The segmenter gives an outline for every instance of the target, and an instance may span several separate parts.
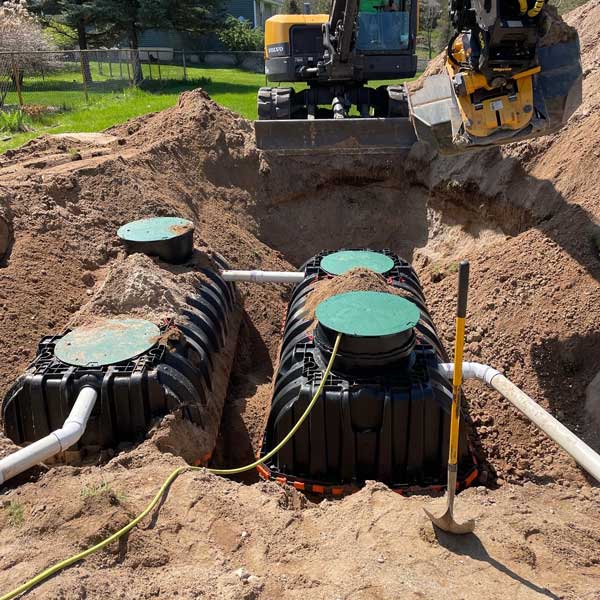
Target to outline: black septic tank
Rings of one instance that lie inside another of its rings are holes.
[[[339,252],[323,252],[304,264],[305,279],[294,289],[288,308],[269,418],[263,446],[263,454],[275,447],[285,436],[307,407],[321,381],[338,333],[343,334],[332,372],[321,396],[309,416],[289,443],[258,471],[264,477],[285,481],[305,491],[338,495],[350,491],[368,480],[379,480],[400,492],[445,486],[448,454],[449,418],[452,396],[451,384],[438,372],[437,365],[449,361],[428,312],[418,276],[410,265],[389,251],[344,250]],[[307,312],[307,300],[325,280],[342,276],[353,268],[366,268],[382,276],[382,286],[390,291],[349,291],[324,299],[316,308],[316,324]],[[469,448],[466,426],[462,423],[459,450],[459,479],[461,487],[470,484],[477,476],[476,462]]]
[[[219,255],[212,255],[213,268],[196,267],[187,279],[191,283],[183,304],[174,309],[171,316],[154,322],[133,318],[100,319],[96,323],[42,339],[34,360],[5,396],[2,406],[4,433],[20,446],[36,441],[62,426],[83,386],[92,386],[100,393],[83,437],[71,450],[83,454],[99,449],[116,447],[121,443],[142,441],[157,417],[176,411],[203,430],[204,447],[198,447],[198,458],[203,459],[214,450],[241,319],[241,305],[235,286],[223,280],[217,269],[227,267]],[[149,266],[161,273],[161,263],[148,262]]]

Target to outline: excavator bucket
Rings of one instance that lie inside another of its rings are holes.
[[[345,154],[386,153],[410,149],[417,139],[412,124],[408,118],[346,118],[338,119],[256,120],[255,125],[256,146],[265,151],[280,154],[290,154],[341,153]]]
[[[534,108],[532,118],[526,126],[517,130],[500,127],[490,135],[478,138],[467,131],[463,122],[452,82],[446,73],[427,77],[415,84],[408,84],[406,88],[409,104],[409,110],[417,138],[430,144],[444,154],[456,154],[472,149],[520,141],[552,133],[561,128],[581,103],[582,95],[582,70],[580,61],[579,42],[577,38],[570,41],[539,47],[540,73],[533,75],[533,98]]]

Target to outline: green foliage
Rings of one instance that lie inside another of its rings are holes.
[[[253,28],[250,22],[239,20],[230,15],[225,21],[224,25],[217,33],[219,40],[225,45],[227,49],[234,51],[251,51],[262,50],[264,43],[264,32],[260,29]]]
[[[59,49],[68,49],[72,48],[77,37],[77,32],[70,25],[51,19],[45,19],[43,22],[44,28],[43,33],[44,37],[50,41],[53,45]]]
[[[218,28],[222,19],[221,0],[203,0],[199,2],[195,0],[96,0],[93,4],[94,8],[95,24],[128,35],[131,47],[137,47],[137,40],[134,35],[145,29],[156,28],[197,33],[207,33]]]
[[[302,14],[302,9],[301,4],[302,0],[285,0],[283,4],[282,10],[282,14]],[[311,9],[312,11],[312,6]]]
[[[103,483],[90,485],[85,484],[80,491],[80,495],[82,499],[94,498],[100,496],[106,496],[113,502],[123,502],[127,497],[125,493],[118,491],[114,491],[108,483],[105,480]],[[72,152],[77,153],[77,150],[70,150],[70,154]]]
[[[0,131],[7,133],[16,133],[29,131],[28,118],[24,112],[20,110],[6,112],[4,111],[0,111]]]
[[[329,14],[331,6],[331,0],[309,0],[311,7],[311,14]]]
[[[25,520],[24,516],[24,512],[23,505],[17,501],[11,500],[5,508],[7,515],[7,521],[9,526],[17,528],[22,526]]]

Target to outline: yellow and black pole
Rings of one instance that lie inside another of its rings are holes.
[[[451,414],[447,485],[447,510],[441,517],[435,517],[426,508],[425,511],[435,525],[444,531],[457,534],[463,534],[470,533],[475,529],[475,520],[470,520],[464,523],[456,523],[453,513],[457,479],[459,435],[461,411],[461,399],[462,371],[465,331],[465,325],[469,280],[469,265],[468,261],[462,261],[459,266],[458,298],[456,318],[455,344],[454,351],[453,392]]]

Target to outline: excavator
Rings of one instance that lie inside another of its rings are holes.
[[[409,149],[417,141],[426,142],[441,154],[455,154],[474,149],[524,140],[558,131],[581,103],[582,81],[579,41],[575,30],[564,23],[546,0],[449,0],[448,10],[452,32],[439,73],[428,75],[428,70],[417,82],[393,83],[415,77],[417,69],[418,0],[332,0],[330,14],[275,15],[265,22],[265,76],[271,87],[261,87],[258,93],[258,120],[254,122],[257,146],[265,151],[299,154],[322,151],[372,153]],[[286,82],[297,87],[279,87]],[[383,82],[375,88],[368,83]]]

